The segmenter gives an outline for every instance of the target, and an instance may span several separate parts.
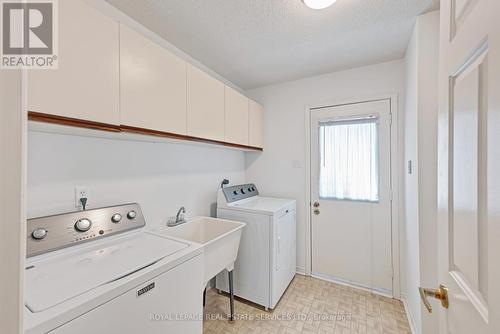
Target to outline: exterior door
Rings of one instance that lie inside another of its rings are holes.
[[[500,333],[500,264],[498,260],[500,252],[500,152],[500,22],[500,0],[441,0],[441,36],[439,142],[438,158],[439,164],[438,189],[439,262],[440,282],[448,288],[449,308],[442,307],[437,303],[429,301],[440,313],[440,333],[465,334],[487,334]]]
[[[390,99],[315,109],[311,111],[311,192],[312,254],[312,271],[314,276],[348,283],[375,290],[392,295],[392,283],[393,271],[392,267],[391,208],[391,126]]]

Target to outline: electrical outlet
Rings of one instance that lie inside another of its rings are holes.
[[[82,204],[80,200],[82,198],[87,198],[87,204],[88,206],[89,196],[89,188],[86,186],[76,186],[75,189],[75,207],[80,208],[82,208]]]

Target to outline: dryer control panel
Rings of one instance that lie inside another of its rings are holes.
[[[227,187],[222,189],[222,193],[223,192],[226,199],[227,203],[231,203],[240,200],[259,195],[257,187],[253,184],[242,184],[244,185],[239,185]]]
[[[138,228],[145,226],[145,221],[139,204],[134,203],[74,212],[31,219],[27,220],[27,257],[41,254],[115,234]]]

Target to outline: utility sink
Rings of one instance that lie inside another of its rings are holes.
[[[206,217],[195,217],[180,225],[173,227],[168,227],[160,231],[155,232],[169,237],[202,245],[204,250],[204,262],[205,284],[220,272],[225,269],[232,272],[236,260],[243,227],[246,225],[245,223],[222,219]]]

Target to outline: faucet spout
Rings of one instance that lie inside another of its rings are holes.
[[[174,217],[173,217],[168,221],[167,226],[172,227],[177,226],[186,222],[183,215],[187,212],[186,211],[185,207],[181,207],[178,211],[174,219]]]
[[[184,220],[183,217],[181,218],[180,219],[181,215],[181,214],[185,214],[186,212],[186,211],[185,207],[181,207],[178,211],[176,217],[176,222],[181,222],[179,221]]]

